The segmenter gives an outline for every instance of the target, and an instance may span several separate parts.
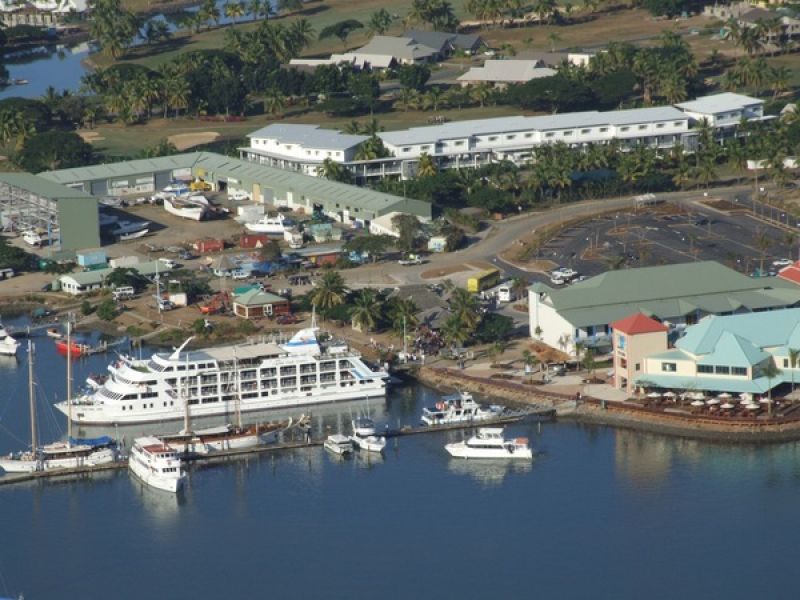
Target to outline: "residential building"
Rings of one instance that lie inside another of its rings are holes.
[[[490,83],[499,88],[503,88],[510,84],[525,83],[534,79],[549,77],[557,74],[557,70],[539,66],[539,61],[533,60],[522,60],[508,59],[504,60],[486,60],[483,66],[470,68],[467,72],[457,78],[463,87],[481,83]]]
[[[233,311],[236,316],[249,320],[275,316],[290,313],[290,304],[288,300],[280,296],[254,288],[250,290],[235,296],[233,302]]]
[[[74,295],[81,295],[107,287],[106,280],[114,269],[110,268],[99,269],[62,275],[58,279],[61,291]],[[170,266],[160,261],[153,261],[136,264],[126,268],[133,269],[145,277],[153,277],[158,273],[166,273],[170,270]]]
[[[752,278],[712,261],[696,262],[607,272],[561,289],[555,289],[538,282],[529,287],[529,322],[531,335],[556,348],[574,355],[576,341],[587,347],[610,347],[611,323],[634,313],[641,312],[666,324],[673,330],[681,330],[708,315],[721,315],[763,311],[793,307],[800,304],[800,291],[795,284],[776,278]]]
[[[422,44],[436,50],[441,57],[447,57],[457,51],[464,52],[470,54],[477,52],[481,47],[485,46],[484,40],[479,35],[419,30],[409,30],[404,33],[403,37],[410,39],[419,44]]]
[[[612,344],[613,348],[613,381],[615,389],[624,390],[631,394],[635,389],[635,378],[642,373],[644,360],[649,355],[662,351],[667,347],[667,335],[670,328],[659,321],[640,313],[636,313],[609,325],[613,332]]]
[[[704,121],[715,130],[715,134],[720,138],[732,136],[742,121],[759,121],[772,118],[764,115],[764,100],[729,92],[725,92],[699,98],[693,101],[684,102],[675,105],[692,119],[692,126]]]
[[[88,11],[88,0],[29,0],[25,1],[11,0],[0,0],[0,20],[8,27],[19,25],[28,25],[40,27],[54,27],[59,26],[67,15],[74,14],[82,14]]]
[[[404,65],[413,64],[423,64],[443,58],[439,50],[405,37],[400,37],[376,35],[364,46],[352,54],[363,55],[386,56],[393,58],[396,63]]]
[[[644,360],[642,372],[634,379],[637,386],[679,390],[694,390],[713,392],[763,394],[782,384],[800,380],[800,364],[792,364],[790,351],[800,348],[800,309],[793,308],[766,312],[720,316],[708,316],[686,330],[685,335],[676,342],[672,349],[663,344],[661,351],[651,354]],[[765,367],[772,362],[781,372],[770,378],[765,373]]]
[[[316,176],[323,162],[328,158],[338,163],[352,162],[359,146],[369,138],[368,136],[347,134],[331,129],[324,129],[317,125],[287,124],[276,123],[269,125],[247,135],[250,140],[250,151],[268,160],[258,162],[281,169],[298,170],[307,175]]]

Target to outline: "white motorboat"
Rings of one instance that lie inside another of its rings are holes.
[[[382,452],[386,445],[386,438],[383,436],[376,435],[374,423],[369,417],[358,417],[352,421],[352,425],[353,433],[350,438],[354,445],[361,450],[372,452]]]
[[[435,407],[423,407],[422,423],[426,425],[436,425],[471,422],[496,418],[502,414],[503,408],[495,405],[485,408],[476,402],[470,393],[463,392],[452,395],[442,397]]]
[[[315,326],[298,331],[290,341],[278,343],[261,341],[184,352],[187,342],[171,353],[157,353],[144,360],[122,356],[109,366],[109,377],[100,388],[73,399],[71,404],[63,402],[55,406],[66,414],[70,410],[74,421],[85,424],[125,424],[181,420],[184,416],[182,393],[187,394],[193,418],[231,414],[239,408],[242,412],[279,408],[293,408],[307,405],[386,396],[385,371],[372,369],[363,362],[359,354],[340,341],[317,342]],[[234,384],[237,370],[240,374],[241,395]]]
[[[164,209],[169,213],[184,218],[192,220],[201,221],[210,210],[211,207],[207,199],[201,195],[186,196],[170,197],[164,198]]]
[[[182,463],[178,456],[176,451],[157,438],[149,436],[135,439],[129,459],[129,469],[137,478],[147,485],[167,492],[176,493],[182,488],[186,479],[186,475],[182,468]]]
[[[8,473],[30,473],[41,470],[42,467],[41,462],[35,453],[27,451],[25,452],[11,453],[0,458],[0,469]]]
[[[149,233],[150,221],[133,221],[119,220],[115,227],[110,230],[110,235],[122,241],[139,238]]]
[[[503,437],[503,428],[480,428],[475,436],[470,437],[467,441],[448,444],[444,447],[451,456],[459,458],[494,459],[523,459],[532,460],[533,454],[527,438],[507,439]]]
[[[354,448],[352,440],[346,436],[339,434],[334,434],[327,437],[323,444],[325,449],[335,454],[340,455],[349,454],[353,452]]]
[[[8,332],[0,322],[0,355],[5,355],[12,356],[16,354],[19,344]]]
[[[86,444],[73,444],[69,442],[56,442],[39,447],[42,466],[43,470],[49,470],[65,468],[72,468],[110,464],[117,460],[116,450],[112,446],[102,447],[96,447]]]
[[[290,219],[286,219],[281,213],[275,216],[270,216],[266,215],[257,221],[245,223],[245,228],[256,233],[263,233],[269,235],[283,236],[285,231],[294,224]]]

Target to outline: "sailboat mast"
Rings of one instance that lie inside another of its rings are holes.
[[[187,351],[185,376],[182,381],[183,382],[182,389],[184,401],[184,432],[188,434],[190,431],[190,420],[189,397],[189,382],[188,378],[189,364],[188,352]]]
[[[71,321],[68,317],[67,326],[67,366],[66,385],[67,415],[67,440],[68,446],[71,442],[72,434],[72,354],[71,329]]]
[[[241,407],[241,384],[239,367],[238,363],[238,359],[234,353],[235,366],[236,388],[236,409],[237,427],[242,428]]]
[[[34,370],[33,366],[34,356],[34,347],[31,341],[28,339],[28,357],[29,393],[30,413],[31,435],[32,452],[35,452],[38,445],[37,434],[36,414],[35,401],[34,380],[33,376]]]

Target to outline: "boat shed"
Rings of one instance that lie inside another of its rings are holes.
[[[195,152],[162,157],[44,172],[40,176],[53,182],[77,188],[97,196],[109,196],[142,193],[151,193],[164,187],[172,180],[181,179],[201,178],[212,185],[213,189],[223,191],[236,189],[248,192],[254,201],[277,206],[283,206],[310,214],[315,210],[320,210],[340,222],[356,226],[368,226],[372,219],[393,212],[412,214],[426,220],[431,218],[431,203],[415,199],[405,198],[350,185],[209,152]]]
[[[234,297],[233,305],[234,315],[247,319],[255,319],[290,313],[290,304],[288,300],[280,296],[262,291],[258,288],[254,288]]]
[[[80,295],[104,288],[106,285],[105,281],[108,276],[114,269],[110,268],[98,269],[66,274],[58,278],[62,292],[75,295]],[[162,262],[158,261],[151,261],[125,267],[137,271],[140,275],[150,278],[159,273],[166,273],[170,268]]]
[[[98,206],[97,199],[79,189],[75,189],[29,173],[0,173],[0,229],[13,231],[37,230],[47,242],[49,249],[55,252],[71,252],[81,249],[100,246]]]

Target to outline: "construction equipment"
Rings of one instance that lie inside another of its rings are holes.
[[[228,292],[223,291],[215,294],[202,301],[199,305],[200,312],[205,315],[212,315],[227,311],[230,305],[230,298]]]

